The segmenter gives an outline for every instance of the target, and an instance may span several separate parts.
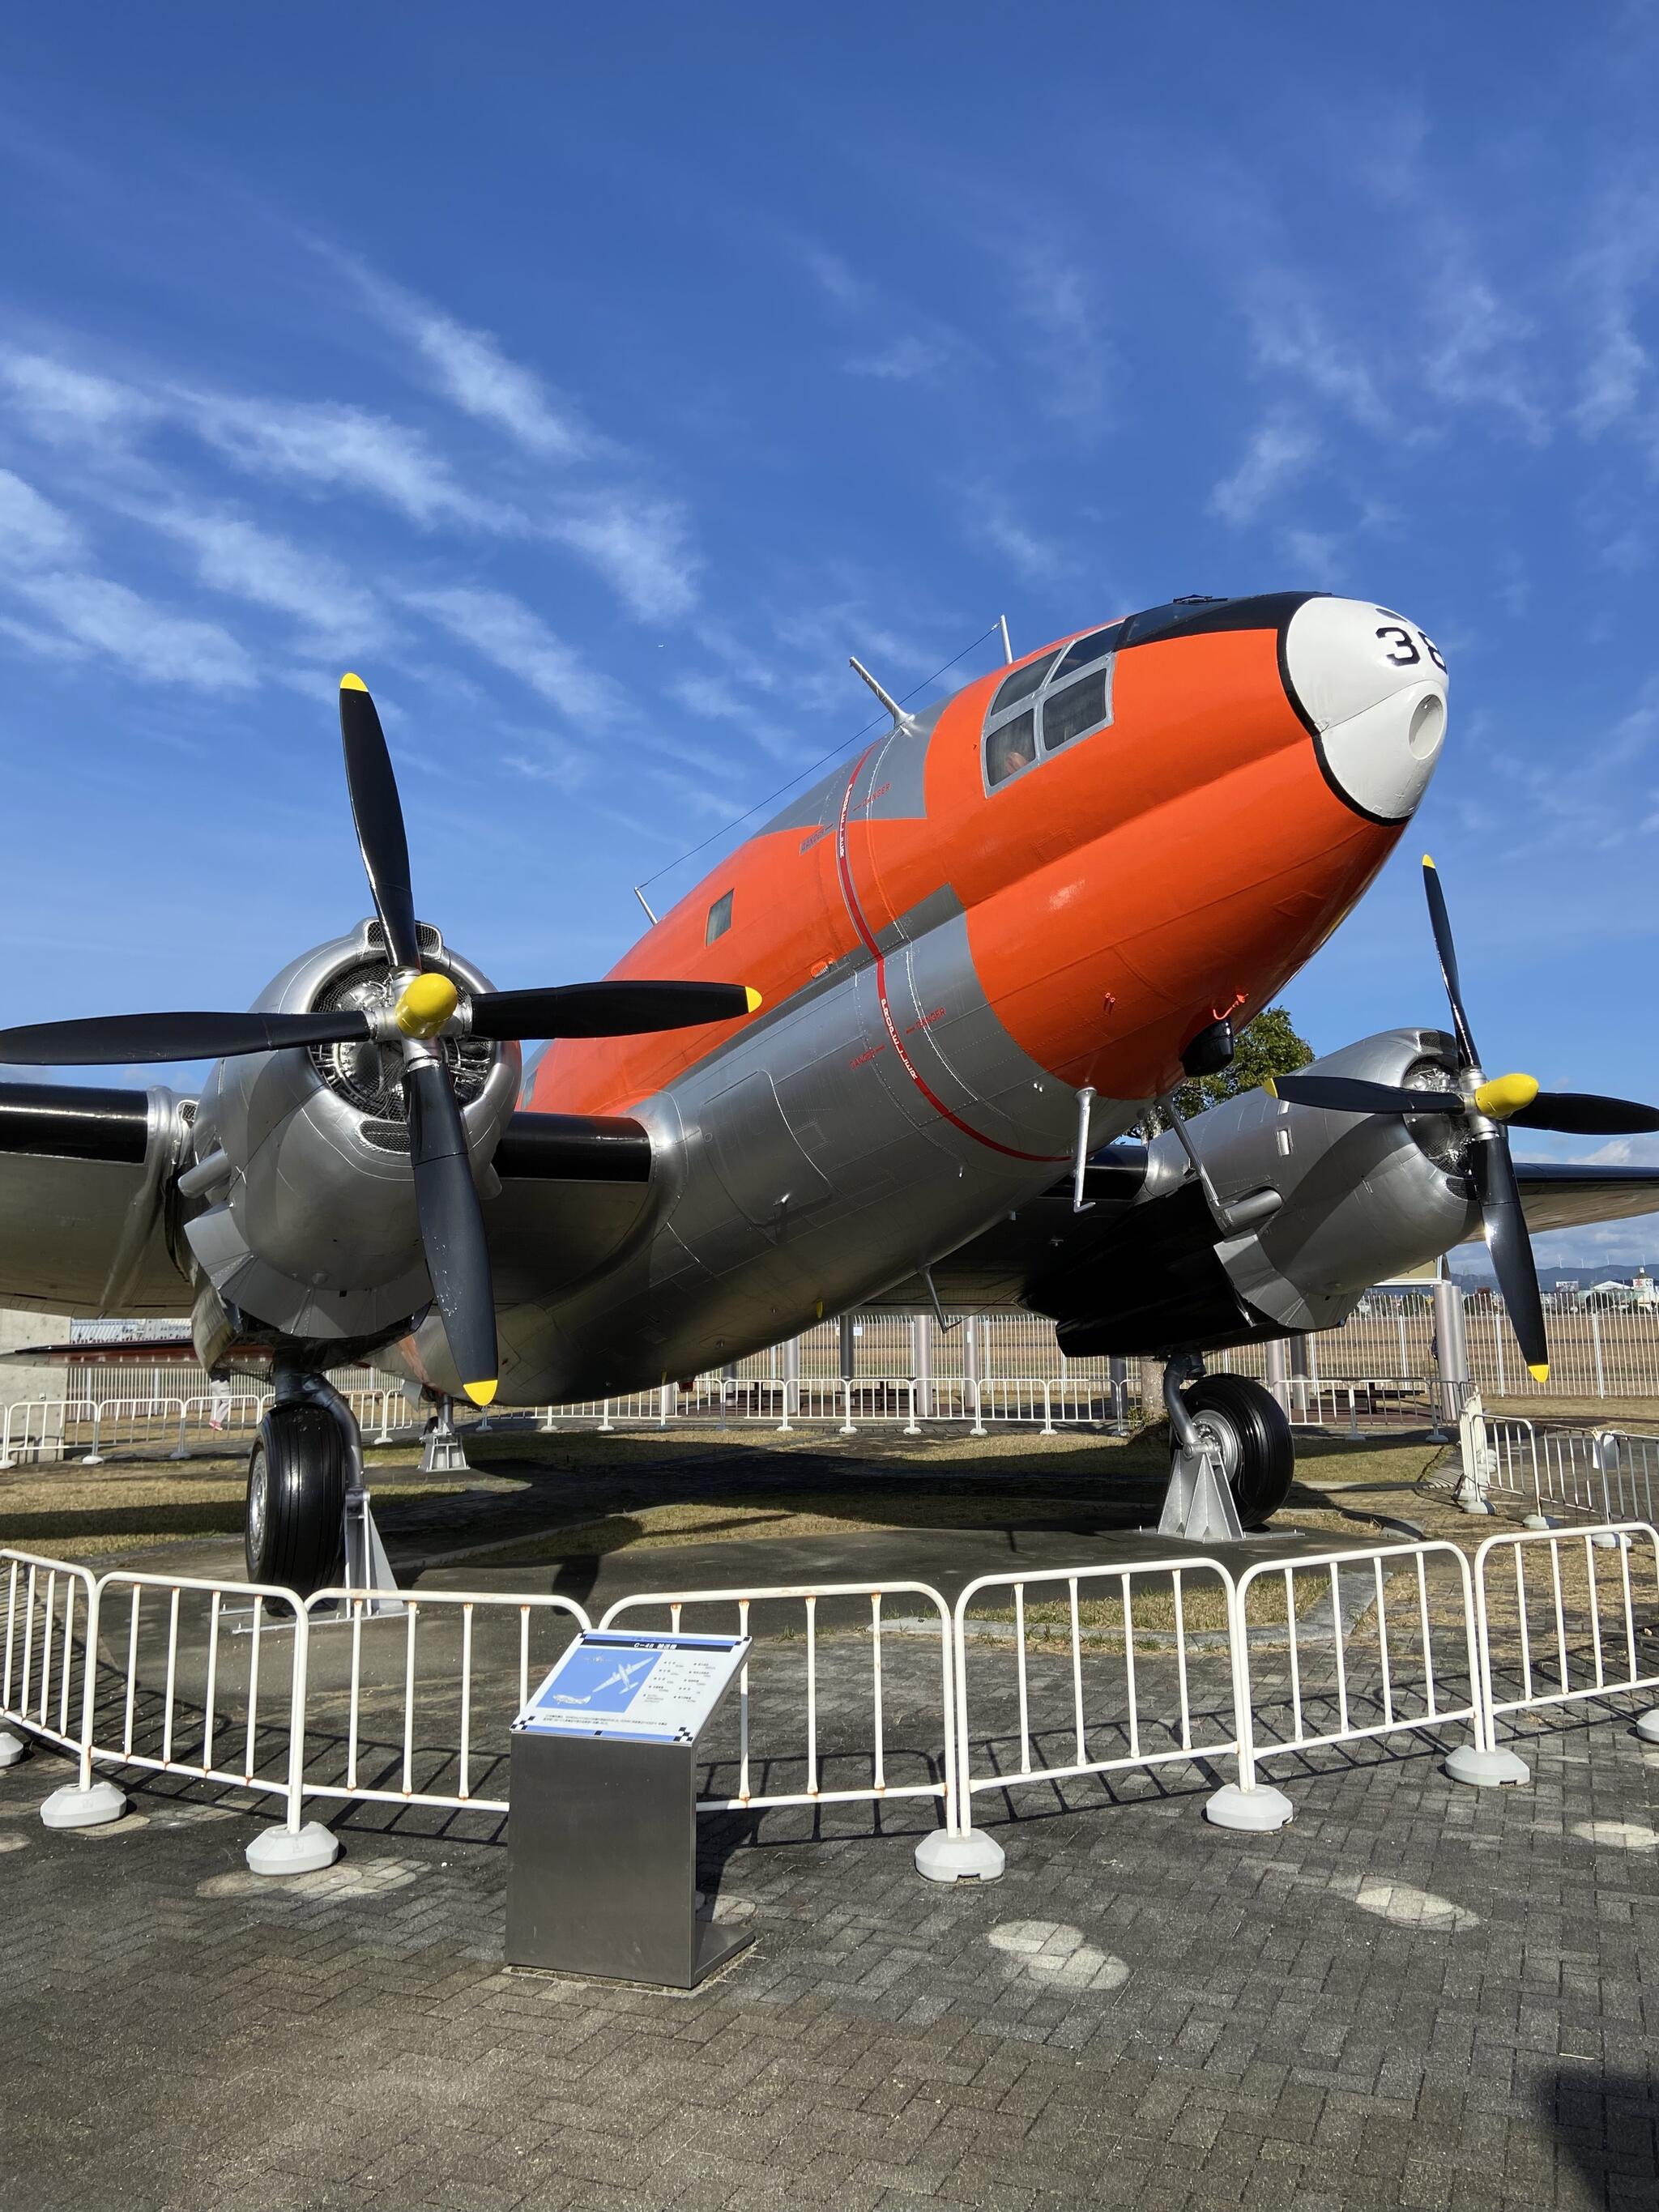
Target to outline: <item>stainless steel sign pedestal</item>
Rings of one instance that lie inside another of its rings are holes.
[[[747,1654],[749,1638],[591,1632],[577,1638],[520,1715],[513,1732],[506,1951],[508,1965],[684,1989],[694,1987],[752,1940],[696,1917],[696,1742]]]

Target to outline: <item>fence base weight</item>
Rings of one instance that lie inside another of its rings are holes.
[[[1659,1744],[1659,1708],[1644,1712],[1636,1721],[1636,1733],[1645,1742]]]
[[[1468,1743],[1455,1747],[1444,1760],[1444,1770],[1449,1778],[1472,1786],[1488,1788],[1530,1781],[1530,1769],[1515,1752],[1501,1747],[1487,1751]]]
[[[100,1778],[84,1789],[67,1784],[52,1792],[40,1807],[42,1824],[52,1829],[70,1830],[102,1826],[118,1820],[128,1808],[128,1798],[115,1784]]]
[[[294,1875],[322,1869],[336,1862],[341,1848],[334,1834],[320,1822],[309,1821],[295,1832],[282,1826],[264,1829],[246,1847],[246,1860],[251,1872],[266,1875]]]
[[[1290,1823],[1295,1811],[1291,1799],[1273,1785],[1260,1784],[1247,1790],[1235,1782],[1218,1788],[1206,1799],[1203,1811],[1207,1820],[1224,1828],[1243,1832],[1273,1832]]]
[[[992,1881],[1000,1878],[1006,1869],[1006,1853],[991,1837],[974,1829],[959,1835],[942,1828],[933,1831],[916,1846],[914,1856],[916,1870],[929,1881],[946,1884],[965,1880]]]
[[[8,1731],[0,1730],[0,1771],[15,1765],[27,1755],[29,1746],[24,1740]]]

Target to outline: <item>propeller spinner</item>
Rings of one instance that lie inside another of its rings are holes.
[[[1506,1132],[1511,1125],[1577,1134],[1607,1135],[1659,1132],[1659,1111],[1642,1104],[1592,1094],[1543,1091],[1532,1076],[1515,1072],[1488,1079],[1481,1068],[1466,1012],[1448,909],[1436,866],[1426,854],[1423,861],[1425,896],[1457,1043],[1457,1089],[1419,1089],[1337,1076],[1286,1075],[1266,1083],[1268,1092],[1291,1102],[1340,1112],[1400,1115],[1455,1115],[1466,1120],[1470,1146],[1468,1162],[1500,1290],[1529,1371],[1540,1382],[1548,1377],[1548,1356],[1541,1296]]]
[[[288,1048],[374,1042],[401,1048],[418,1224],[427,1267],[453,1358],[470,1400],[489,1405],[497,1389],[497,1343],[488,1247],[459,1101],[438,1038],[445,1034],[509,1039],[625,1036],[730,1020],[758,1009],[762,995],[745,985],[668,981],[605,981],[526,991],[461,993],[448,976],[422,969],[404,821],[390,755],[373,699],[359,676],[345,675],[339,696],[344,765],[360,848],[398,990],[390,1006],[297,1014],[198,1012],[142,1014],[36,1024],[0,1031],[0,1065],[70,1066],[219,1059]]]

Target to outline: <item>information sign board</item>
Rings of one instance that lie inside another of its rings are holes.
[[[514,1725],[519,1730],[682,1744],[693,1743],[749,1652],[750,1638],[589,1631],[575,1638],[535,1692]]]

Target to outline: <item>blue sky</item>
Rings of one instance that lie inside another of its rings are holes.
[[[601,973],[641,925],[630,890],[868,720],[848,652],[907,693],[1007,613],[1017,647],[1179,592],[1314,586],[1373,596],[1426,624],[1452,666],[1452,734],[1418,826],[1374,892],[1289,994],[1316,1046],[1442,1012],[1416,878],[1425,844],[1442,865],[1486,1059],[1567,1084],[1659,1098],[1652,875],[1659,830],[1659,23],[1653,6],[1399,8],[1386,19],[1326,7],[758,9],[231,9],[14,10],[0,46],[0,645],[7,1018],[246,1000],[297,950],[356,921],[366,906],[339,767],[334,683],[351,665],[376,690],[402,769],[421,908],[505,988]],[[1647,1225],[1547,1242],[1546,1258],[1651,1253]],[[659,905],[689,885],[700,863],[659,877]]]

